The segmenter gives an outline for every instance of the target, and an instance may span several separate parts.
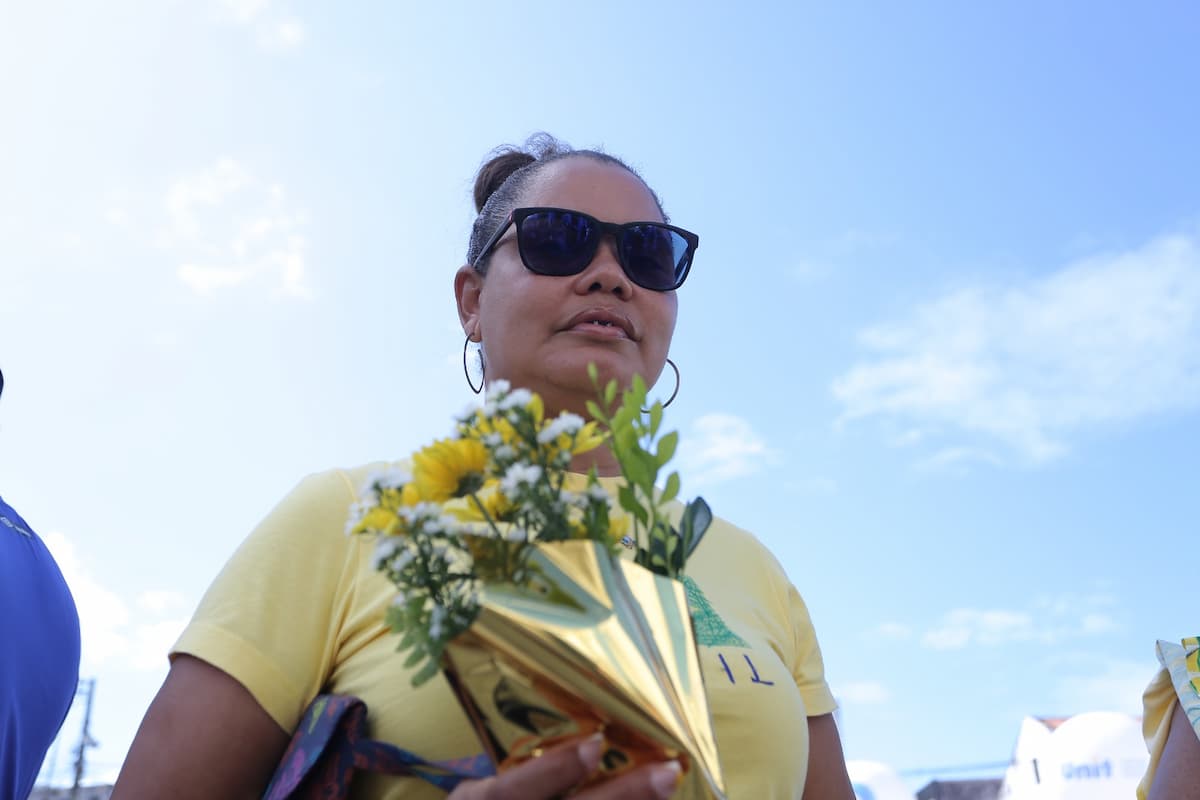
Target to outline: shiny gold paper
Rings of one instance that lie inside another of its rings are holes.
[[[500,770],[528,760],[561,740],[603,732],[607,748],[596,780],[604,780],[640,765],[677,758],[685,769],[676,798],[724,800],[726,794],[683,585],[627,561],[613,558],[595,542],[571,541],[538,545],[530,560],[534,577],[524,586],[486,586],[479,616],[470,628],[447,646],[442,667],[485,748]]]

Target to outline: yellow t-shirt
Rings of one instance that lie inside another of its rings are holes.
[[[206,593],[194,617],[171,652],[191,654],[223,670],[242,683],[283,729],[293,731],[308,703],[321,692],[355,695],[367,703],[370,735],[434,760],[471,756],[481,749],[443,678],[438,677],[415,690],[396,650],[398,639],[384,624],[385,611],[394,596],[394,587],[369,565],[374,542],[367,537],[348,537],[343,533],[348,510],[371,467],[322,473],[306,478],[276,507],[238,549]],[[807,772],[808,752],[807,717],[831,713],[836,706],[825,678],[821,654],[806,607],[777,562],[753,536],[717,518],[691,559],[686,582],[721,760],[730,799],[764,800],[801,797]],[[356,780],[355,798],[436,798],[443,793],[422,781],[373,775]],[[610,492],[620,482],[604,480]]]

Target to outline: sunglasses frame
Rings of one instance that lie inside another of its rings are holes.
[[[675,291],[682,285],[690,271],[695,252],[700,244],[698,235],[682,228],[658,221],[635,221],[624,223],[606,222],[586,213],[572,209],[553,207],[524,207],[513,209],[483,247],[471,266],[476,269],[492,251],[510,227],[517,226],[516,240],[522,264],[533,273],[553,277],[567,277],[583,273],[594,259],[604,235],[611,235],[616,243],[614,251],[624,274],[635,284],[650,291]],[[600,231],[601,237],[597,241],[592,255],[578,272],[562,274],[542,272],[530,266],[521,245],[520,224],[533,213],[558,212],[576,215],[587,220]],[[636,277],[626,263],[620,242],[627,229],[647,225],[672,231],[683,238],[687,246],[683,258],[682,270],[673,286],[666,288],[647,286]]]

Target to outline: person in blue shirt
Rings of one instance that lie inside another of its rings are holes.
[[[0,798],[23,800],[30,794],[47,751],[62,724],[75,695],[78,682],[81,644],[78,615],[70,590],[50,552],[28,523],[0,496]],[[4,384],[0,372],[0,394]]]

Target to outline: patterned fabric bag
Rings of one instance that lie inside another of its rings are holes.
[[[392,745],[366,738],[366,705],[356,697],[336,695],[320,695],[308,707],[264,795],[264,800],[335,800],[349,797],[354,774],[361,770],[400,776],[419,777],[450,793],[464,779],[488,777],[494,773],[493,765],[484,754],[458,760],[431,762]]]
[[[1180,644],[1160,640],[1157,644],[1158,659],[1170,677],[1180,704],[1194,731],[1200,736],[1200,637],[1189,637],[1183,639]]]

